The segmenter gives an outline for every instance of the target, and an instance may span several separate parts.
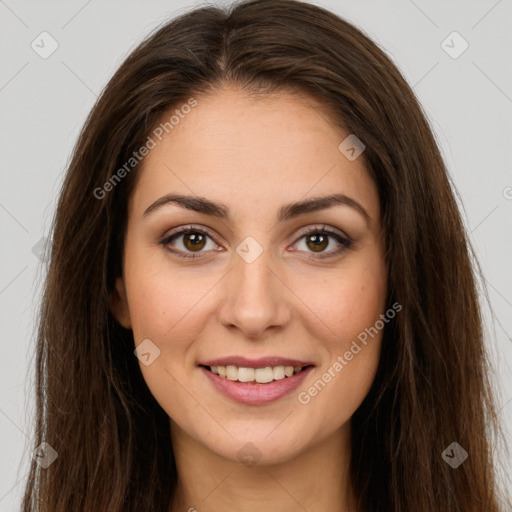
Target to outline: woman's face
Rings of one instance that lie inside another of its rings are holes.
[[[261,464],[288,460],[343,431],[372,384],[379,361],[382,329],[365,330],[380,324],[386,305],[387,279],[377,190],[362,161],[338,146],[349,135],[333,125],[312,99],[283,93],[254,100],[240,90],[226,87],[209,97],[196,97],[198,104],[161,138],[145,157],[139,180],[129,202],[123,261],[123,275],[116,283],[117,295],[112,298],[112,310],[121,324],[132,329],[136,347],[141,342],[139,367],[151,392],[171,419],[171,433],[234,462],[252,454]],[[187,207],[175,201],[152,206],[167,194],[186,197]],[[340,200],[307,207],[309,201],[339,194]],[[285,366],[308,366],[304,371],[288,378]],[[226,378],[221,368],[205,368],[209,366],[228,366]],[[193,225],[191,233],[177,232]]]

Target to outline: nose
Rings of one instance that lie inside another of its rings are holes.
[[[251,262],[245,260],[236,253],[233,258],[233,267],[227,276],[224,285],[224,295],[221,306],[218,310],[219,322],[228,329],[238,329],[245,337],[254,339],[264,337],[267,330],[283,329],[290,321],[291,315],[291,304],[290,300],[293,295],[286,285],[282,275],[272,268],[270,251],[264,251],[257,259]]]

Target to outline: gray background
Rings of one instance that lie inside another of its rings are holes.
[[[32,250],[48,232],[60,184],[78,132],[97,96],[121,62],[150,30],[173,16],[203,2],[67,0],[42,2],[14,0],[0,0],[0,166],[1,178],[0,201],[1,256],[0,273],[1,350],[0,355],[0,512],[18,510],[31,451],[30,437],[33,408],[33,371],[34,329],[45,267]],[[512,277],[509,266],[512,259],[512,157],[510,152],[512,140],[512,0],[458,1],[394,0],[389,2],[332,0],[316,3],[335,11],[362,29],[388,53],[411,84],[424,107],[462,200],[460,206],[486,278],[492,310],[483,301],[488,333],[487,340],[496,369],[494,381],[498,389],[498,406],[509,437],[512,429]],[[58,42],[58,49],[45,60],[30,47],[45,30]],[[447,54],[461,51],[463,42],[449,35],[456,30],[470,46],[457,59]],[[446,400],[458,400],[447,391]]]

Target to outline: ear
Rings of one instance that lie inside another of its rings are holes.
[[[115,287],[110,296],[110,310],[113,315],[119,324],[126,329],[131,329],[131,322],[124,282],[122,277],[117,277]]]

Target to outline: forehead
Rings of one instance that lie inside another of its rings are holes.
[[[133,195],[130,201],[130,210],[141,211],[157,198],[170,192],[192,194],[231,204],[234,210],[257,208],[278,209],[281,205],[311,195],[342,193],[350,195],[364,204],[372,218],[379,218],[378,193],[361,157],[351,161],[339,150],[339,145],[350,133],[333,122],[327,108],[309,96],[282,92],[270,95],[254,97],[242,90],[230,87],[226,87],[206,96],[194,96],[197,102],[195,107],[182,112],[177,124],[163,133],[160,140],[154,137],[156,145],[144,159]],[[166,122],[181,105],[176,105],[162,117],[162,123]]]

